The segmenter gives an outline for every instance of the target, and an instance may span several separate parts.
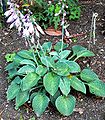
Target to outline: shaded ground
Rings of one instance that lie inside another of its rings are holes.
[[[3,120],[22,120],[21,118],[22,116],[24,120],[28,120],[33,116],[38,120],[105,120],[105,99],[103,98],[99,98],[89,94],[85,95],[78,93],[74,93],[77,99],[76,109],[75,110],[73,114],[69,117],[64,117],[59,114],[55,109],[50,106],[46,111],[40,118],[36,118],[35,114],[32,112],[28,111],[26,107],[23,106],[20,110],[16,111],[14,108],[14,103],[10,102],[7,102],[6,97],[7,84],[6,73],[4,70],[4,68],[6,64],[6,62],[4,58],[5,54],[10,53],[13,51],[17,51],[24,48],[24,40],[20,39],[16,32],[8,30],[9,29],[2,29],[4,30],[0,30],[0,118],[3,118]],[[95,57],[88,60],[88,63],[84,58],[82,64],[87,65],[89,64],[92,69],[98,74],[101,80],[105,81],[105,41],[104,37],[101,33],[102,29],[102,22],[103,14],[105,11],[105,0],[93,0],[89,1],[81,0],[80,4],[82,5],[82,12],[81,19],[77,21],[74,21],[70,22],[70,25],[69,30],[71,34],[79,33],[83,32],[88,34],[83,38],[83,36],[79,38],[77,43],[72,43],[71,45],[75,44],[79,44],[84,46],[87,47],[89,46],[89,36],[91,21],[92,12],[97,12],[98,14],[97,24],[96,35],[96,42],[94,46],[92,41],[91,45],[91,49],[96,55]],[[48,36],[46,38],[50,39]]]

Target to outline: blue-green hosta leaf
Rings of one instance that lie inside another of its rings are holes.
[[[42,76],[47,72],[47,68],[41,65],[39,65],[36,69],[36,73],[40,76]]]
[[[11,79],[15,76],[17,75],[17,69],[15,68],[8,70],[8,74],[10,79]]]
[[[99,80],[94,80],[96,81],[93,81],[89,83],[88,82],[89,89],[91,93],[97,95],[95,96],[105,97],[105,83],[103,81]]]
[[[85,50],[78,52],[77,55],[78,58],[83,57],[89,57],[94,56],[96,55],[92,52],[88,50]]]
[[[7,99],[10,100],[14,99],[18,93],[20,89],[19,85],[15,84],[17,83],[13,83],[8,87],[7,94]]]
[[[47,67],[52,67],[53,69],[54,65],[54,61],[52,57],[44,56],[45,57],[41,57],[41,60],[42,64],[43,64]]]
[[[24,60],[24,58],[19,56],[20,55],[15,54],[17,55],[15,56],[13,61],[14,61],[15,64],[19,65],[22,60]]]
[[[66,77],[62,77],[64,78],[60,79],[60,85],[59,83],[60,90],[61,90],[63,94],[67,96],[69,94],[70,90],[70,80]]]
[[[65,62],[69,65],[69,69],[70,73],[77,73],[81,71],[81,69],[78,63],[77,63],[73,61],[65,60]]]
[[[20,84],[21,82],[21,78],[18,76],[16,76],[14,80],[13,79],[12,83]]]
[[[43,79],[43,83],[46,90],[49,94],[53,96],[56,92],[57,92],[60,80],[60,77],[52,72],[50,72],[46,74]]]
[[[99,79],[96,73],[95,74],[92,70],[88,69],[83,69],[80,75],[81,79],[84,81],[89,82]]]
[[[42,46],[43,50],[46,51],[50,52],[50,51],[52,47],[52,43],[50,42],[45,42]]]
[[[20,64],[21,64],[24,65],[22,64],[31,65],[35,67],[35,63],[34,62],[30,60],[25,59],[21,61]]]
[[[49,54],[54,56],[58,56],[58,53],[55,51],[50,52]]]
[[[30,97],[30,101],[32,102],[33,98],[39,93],[37,92],[33,92],[35,93],[32,93]]]
[[[61,51],[62,42],[60,42],[62,41],[58,42],[54,45],[54,49],[59,52]],[[63,45],[63,49],[67,48],[68,46],[69,45],[64,43]]]
[[[73,53],[75,56],[78,52],[83,51],[88,49],[79,45],[76,45],[72,47]]]
[[[47,107],[50,100],[49,99],[46,95],[42,94],[38,94],[33,98],[32,105],[33,109],[38,117],[44,112]]]
[[[36,73],[29,73],[22,79],[21,86],[22,91],[23,91],[27,90],[36,85],[38,81],[40,78]]]
[[[29,97],[29,92],[27,91],[22,91],[24,92],[21,91],[17,94],[16,99],[16,104],[15,108],[16,110],[27,101],[28,101]]]
[[[16,72],[19,74],[27,74],[32,72],[36,72],[34,71],[36,70],[34,66],[28,65],[26,65],[22,67]]]
[[[69,96],[65,97],[67,96],[59,96],[56,100],[55,105],[56,103],[56,107],[59,112],[65,116],[70,116],[68,115],[72,114],[73,110],[75,107],[76,100],[74,96],[70,95]]]
[[[63,50],[63,51],[59,53],[60,58],[63,59],[68,57],[71,51],[69,50]]]
[[[67,63],[58,61],[59,62],[55,63],[55,68],[54,72],[59,75],[64,76],[65,76],[69,75],[70,71],[69,65]]]
[[[33,55],[31,51],[26,50],[22,50],[20,51],[16,54],[23,58],[29,59],[33,59]]]
[[[70,82],[71,80],[71,85],[75,90],[80,91],[86,94],[86,88],[84,83],[75,76],[73,76],[72,78],[71,76]]]
[[[13,69],[18,67],[18,65],[17,67],[13,61],[12,63],[10,63],[5,67],[6,71]]]

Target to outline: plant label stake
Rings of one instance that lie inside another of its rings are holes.
[[[90,44],[92,39],[93,39],[93,43],[95,46],[96,33],[95,35],[96,31],[96,19],[98,15],[98,13],[93,13],[92,18],[91,29],[90,33],[89,46],[89,50],[90,48]]]

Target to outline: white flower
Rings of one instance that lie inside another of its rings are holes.
[[[35,22],[37,30],[42,34],[45,35],[45,34],[41,27]]]

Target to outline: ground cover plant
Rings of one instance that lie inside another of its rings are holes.
[[[40,116],[44,111],[48,105],[50,101],[51,101],[53,105],[57,108],[60,113],[66,116],[70,115],[72,113],[75,106],[76,98],[72,95],[71,94],[71,90],[75,89],[76,90],[81,92],[86,93],[86,86],[88,86],[91,93],[96,94],[94,95],[105,97],[105,83],[103,83],[93,71],[88,68],[81,70],[79,63],[77,62],[79,58],[83,57],[87,57],[94,56],[94,53],[81,46],[77,45],[72,47],[72,49],[65,49],[67,48],[67,44],[63,43],[63,41],[59,42],[54,45],[50,42],[46,42],[42,45],[40,45],[39,39],[37,40],[38,44],[33,46],[30,45],[31,49],[27,50],[22,50],[13,55],[9,55],[11,63],[7,65],[6,69],[8,72],[9,78],[11,82],[7,92],[7,96],[8,100],[11,100],[15,98],[16,103],[16,107],[15,108],[17,109],[26,102],[28,101],[32,101],[32,106],[37,116]],[[36,26],[36,30],[42,31],[40,32],[43,33],[42,30],[38,24],[34,23]],[[33,39],[31,37],[29,40],[27,35],[26,40],[30,43],[30,42],[34,43]],[[17,25],[15,20],[12,25]],[[28,35],[32,35],[31,34],[29,30]],[[13,19],[7,18],[9,19],[8,21]],[[38,32],[36,35],[39,36]],[[25,22],[23,21],[23,26]],[[31,25],[30,21],[28,21]],[[8,55],[6,58],[8,59]],[[24,20],[24,18],[21,19]],[[23,30],[22,33],[24,33]]]

